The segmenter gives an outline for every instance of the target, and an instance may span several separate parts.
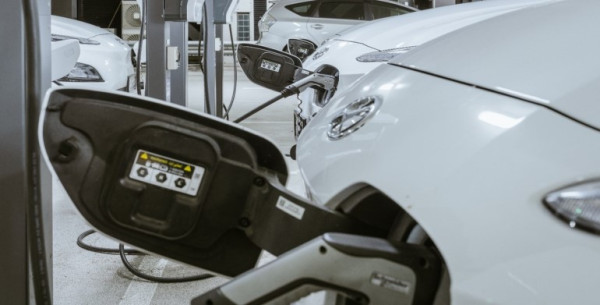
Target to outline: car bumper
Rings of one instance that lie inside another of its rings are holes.
[[[114,35],[110,34],[95,37],[94,39],[102,43],[99,45],[81,45],[81,51],[78,61],[93,67],[99,72],[104,82],[93,83],[89,83],[90,86],[106,90],[122,90],[129,87],[129,80],[134,73],[134,69],[131,57],[131,49],[127,46],[120,43]],[[65,85],[80,86],[78,83],[62,83]]]
[[[277,50],[282,50],[287,47],[287,43],[288,37],[285,37],[274,34],[270,32],[261,32],[259,40],[258,39],[257,44],[263,46],[271,48]]]
[[[321,101],[316,93],[314,89],[309,88],[305,90],[298,95],[300,102],[294,113],[294,132],[296,139],[298,138],[303,129],[309,122],[325,105],[329,101]],[[353,83],[360,78],[364,74],[348,74],[344,75],[340,75],[336,92],[334,97],[340,94]]]

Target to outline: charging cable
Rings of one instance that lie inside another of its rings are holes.
[[[240,117],[233,122],[239,123],[263,109],[281,99],[296,94],[300,93],[309,87],[316,88],[326,91],[330,91],[335,89],[336,77],[331,75],[318,73],[314,73],[287,86],[281,91],[279,95],[258,106]]]
[[[205,273],[186,277],[158,277],[146,274],[135,268],[128,260],[126,255],[147,255],[144,253],[134,249],[125,249],[124,244],[119,244],[119,249],[106,248],[93,246],[88,244],[84,241],[86,237],[97,232],[93,230],[88,230],[79,235],[77,239],[77,245],[84,250],[102,254],[119,254],[122,262],[127,269],[133,274],[138,277],[149,281],[161,283],[178,283],[201,280],[214,277],[214,275]]]

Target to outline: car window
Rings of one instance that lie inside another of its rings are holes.
[[[376,2],[374,3],[370,3],[369,5],[373,15],[373,19],[378,19],[393,16],[401,15],[407,13],[414,12],[410,10],[402,7],[401,7],[386,3],[380,3]]]
[[[357,20],[365,20],[364,6],[362,2],[345,2],[341,1],[337,2],[332,2],[329,1],[321,3],[318,12],[318,16],[322,18],[348,19]]]
[[[310,2],[305,2],[286,6],[287,9],[301,16],[307,17],[311,16],[316,2],[312,1]]]

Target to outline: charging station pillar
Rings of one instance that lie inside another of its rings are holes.
[[[147,14],[146,21],[146,64],[146,95],[152,97],[185,106],[187,99],[187,24],[185,19],[186,11],[186,5],[182,1],[170,0],[159,1],[147,0],[145,9]],[[173,56],[178,57],[178,68],[171,67]]]
[[[188,28],[187,22],[169,22],[170,34],[169,46],[178,46],[179,62],[177,70],[170,70],[171,81],[169,90],[170,92],[170,101],[180,105],[186,106],[187,96],[187,76],[188,58],[187,54]]]
[[[29,288],[31,284],[29,274],[27,238],[28,234],[26,218],[28,193],[27,186],[26,159],[28,155],[26,151],[27,134],[25,101],[26,97],[26,68],[27,60],[25,56],[27,48],[41,47],[42,70],[41,81],[43,91],[50,86],[50,0],[37,0],[39,14],[40,34],[41,41],[34,46],[27,46],[24,28],[23,2],[19,0],[5,0],[0,14],[0,35],[5,43],[0,44],[0,53],[8,59],[0,67],[0,72],[4,76],[0,84],[0,104],[2,108],[0,112],[0,139],[2,154],[0,161],[0,193],[2,197],[0,204],[0,242],[3,246],[0,252],[0,269],[2,273],[0,280],[1,304],[31,304],[33,292]],[[44,163],[39,159],[35,161],[40,165],[42,213],[45,234],[48,271],[49,279],[52,280],[50,252],[52,243],[51,234],[52,218],[51,177]],[[40,103],[44,93],[39,91]]]
[[[208,84],[205,90],[205,98],[208,102],[209,108],[204,111],[218,117],[223,117],[223,27],[227,22],[227,15],[234,0],[205,0],[207,14],[206,15],[207,19],[203,22],[208,28],[207,35],[205,38],[205,47],[207,50],[205,76]]]
[[[216,27],[214,17],[214,13],[215,9],[214,0],[205,0],[206,20],[203,21],[205,27],[207,27],[204,48],[206,48],[206,52],[204,77],[206,78],[206,85],[204,89],[205,104],[209,107],[204,111],[207,113],[215,116],[222,117],[222,101],[217,101],[217,88],[216,84],[220,81],[222,84],[222,80],[217,80],[217,70],[222,69],[222,66],[217,65],[217,55],[216,51],[221,48],[221,41],[216,34]]]
[[[25,304],[27,300],[27,282],[26,209],[25,195],[26,188],[22,185],[25,180],[25,155],[24,148],[26,139],[25,132],[22,126],[25,118],[24,102],[25,98],[25,56],[24,35],[22,30],[16,30],[14,25],[23,24],[23,15],[15,12],[22,12],[21,1],[11,0],[3,3],[3,8],[0,13],[0,35],[7,43],[0,44],[0,52],[9,59],[0,66],[0,72],[4,75],[13,75],[0,81],[0,104],[2,108],[0,115],[0,138],[2,145],[3,156],[0,160],[0,190],[3,199],[0,208],[0,241],[3,245],[4,250],[0,252],[0,270],[3,270],[3,275],[0,279],[0,294],[5,302],[16,304]]]
[[[45,248],[50,292],[52,295],[53,287],[52,281],[53,269],[52,253],[53,237],[52,231],[53,223],[52,212],[53,214],[52,181],[52,176],[48,167],[39,155],[41,196],[41,210],[44,228],[43,229],[44,233]],[[40,42],[39,44],[42,67],[41,84],[40,100],[37,108],[41,110],[42,100],[47,89],[51,88],[51,34],[50,30],[51,18],[51,4],[50,0],[37,0],[38,5],[40,33]]]
[[[162,17],[163,9],[163,5],[162,1],[153,1],[151,0],[144,3],[146,12],[146,81],[145,85],[146,91],[146,95],[155,98],[167,101],[167,83],[171,79],[167,79],[168,75],[165,65],[166,61],[166,42],[168,38],[166,28],[167,26]]]

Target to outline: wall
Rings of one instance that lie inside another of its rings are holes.
[[[240,12],[250,13],[250,21],[254,20],[254,0],[240,0],[236,9],[236,14]],[[237,42],[237,15],[232,17],[232,25],[231,23],[234,39]],[[230,41],[230,34],[226,26],[224,29],[224,41],[227,45]],[[254,26],[251,25],[250,32],[251,41],[255,34]]]

